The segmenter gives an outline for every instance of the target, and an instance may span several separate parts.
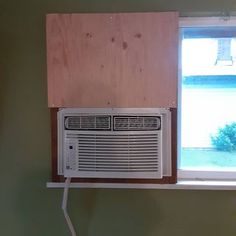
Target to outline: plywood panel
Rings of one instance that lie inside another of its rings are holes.
[[[106,14],[51,14],[47,15],[47,53],[48,75],[48,103],[49,107],[176,107],[177,103],[177,70],[178,48],[178,13],[170,12],[168,13],[128,13]]]

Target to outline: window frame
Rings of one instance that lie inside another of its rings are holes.
[[[236,26],[236,17],[234,16],[228,17],[230,16],[224,16],[220,17],[179,17],[179,31],[180,29],[179,38],[179,57],[178,92],[178,132],[177,136],[178,144],[177,142],[178,148],[177,156],[178,164],[177,171],[178,181],[181,180],[222,180],[231,181],[236,180],[236,168],[231,168],[227,170],[219,170],[213,169],[215,170],[206,169],[208,170],[200,169],[188,169],[188,170],[180,168],[181,148],[181,107],[182,85],[182,72],[181,57],[182,59],[181,51],[182,47],[181,40],[182,42],[181,29],[183,28],[206,27],[229,27]]]

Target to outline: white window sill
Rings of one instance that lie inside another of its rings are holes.
[[[228,181],[208,180],[180,180],[175,184],[131,184],[103,183],[72,183],[70,184],[70,188],[101,188],[122,189],[161,189],[165,190],[165,189],[169,190],[173,189],[176,190],[180,189],[185,190],[236,190],[236,181]],[[47,188],[64,188],[64,183],[60,183],[48,182],[47,184]]]

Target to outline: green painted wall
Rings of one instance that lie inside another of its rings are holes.
[[[0,0],[0,159],[0,236],[7,236],[53,236],[69,235],[60,207],[62,194],[62,190],[45,189],[46,183],[49,179],[50,173],[50,137],[49,112],[47,108],[46,79],[45,19],[46,13],[59,12],[101,12],[130,11],[155,11],[178,10],[183,15],[203,14],[204,11],[210,14],[224,10],[236,10],[236,2],[232,0],[200,0],[196,1],[184,0],[121,0],[117,1],[105,0],[10,0],[6,1]],[[84,190],[72,190],[70,197],[70,210],[73,220],[78,227],[80,236],[152,236],[156,235],[167,236],[173,235],[210,236],[231,236],[236,235],[236,193],[232,191],[220,191],[146,190]]]

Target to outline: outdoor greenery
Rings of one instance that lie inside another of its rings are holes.
[[[219,129],[216,135],[211,137],[211,140],[213,145],[217,150],[222,151],[227,151],[229,152],[236,151],[236,122],[234,122],[230,124],[226,124],[224,127],[220,128]]]

